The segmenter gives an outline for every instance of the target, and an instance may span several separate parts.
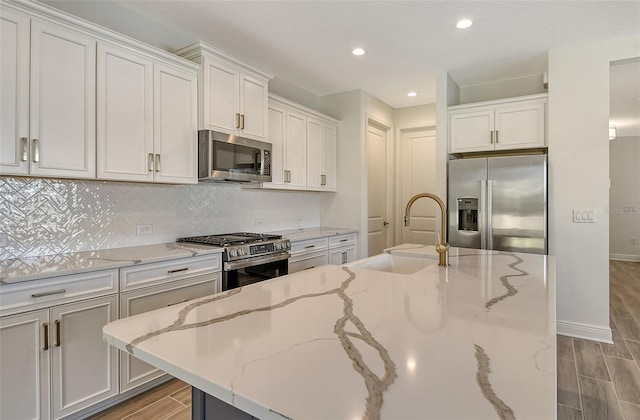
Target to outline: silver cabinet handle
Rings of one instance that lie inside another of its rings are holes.
[[[168,270],[168,272],[166,273],[170,274],[180,272],[187,271],[188,269],[188,267],[183,267],[178,269]]]
[[[39,141],[38,139],[34,139],[32,140],[32,144],[33,150],[32,148],[33,163],[39,163],[40,159],[40,154]]]
[[[314,245],[308,245],[304,247],[306,248],[304,249],[308,249],[313,248],[316,246]]]
[[[495,130],[495,143],[498,144],[499,140],[499,131],[497,130]]]
[[[49,328],[48,323],[43,323],[44,335],[44,343],[43,350],[45,350],[45,351],[49,349]]]
[[[56,338],[55,347],[60,347],[61,343],[61,322],[60,320],[56,320],[55,322],[56,330]]]
[[[49,291],[47,292],[35,293],[31,295],[33,297],[31,298],[36,298],[54,295],[58,294],[62,294],[66,292],[66,289],[59,289],[57,290]]]
[[[326,185],[326,175],[321,175],[321,185],[324,186]]]
[[[28,138],[24,137],[20,138],[20,140],[22,143],[22,147],[23,151],[22,152],[22,156],[21,160],[22,162],[26,162],[28,159]]]
[[[236,113],[236,127],[234,128],[239,129],[240,127],[240,114],[238,113]]]
[[[492,130],[490,134],[490,144],[493,144],[494,142],[494,131]]]
[[[340,242],[346,242],[350,239],[341,239]],[[389,223],[385,222],[384,224],[386,225]]]
[[[243,113],[241,116],[241,124],[240,128],[243,129],[245,128],[245,116]]]
[[[175,305],[189,301],[191,299],[185,299],[185,300],[173,303],[171,303],[167,304],[167,307],[173,306]]]
[[[341,253],[342,257],[342,264],[345,264],[347,261],[347,252],[343,252]]]
[[[149,172],[153,172],[154,168],[154,157],[153,153],[149,153],[148,156],[148,170]]]
[[[156,154],[155,157],[155,172],[159,172],[161,171],[160,162],[161,164],[160,158],[160,154]]]
[[[315,266],[309,266],[311,267],[307,267],[303,270],[307,270],[315,268]]]

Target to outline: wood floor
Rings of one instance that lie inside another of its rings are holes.
[[[640,263],[610,261],[610,324],[613,334],[613,345],[560,336],[557,341],[558,420],[571,419],[596,420],[609,419],[640,420]]]
[[[558,420],[635,420],[640,418],[640,263],[610,261],[610,323],[613,333],[613,345],[562,336],[557,336],[558,414]],[[90,420],[169,420],[187,420],[191,418],[191,387],[185,383],[175,379],[95,416]]]

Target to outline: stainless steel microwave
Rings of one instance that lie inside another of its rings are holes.
[[[242,183],[271,182],[271,157],[272,145],[268,143],[209,130],[198,130],[198,175],[199,181],[231,182]]]

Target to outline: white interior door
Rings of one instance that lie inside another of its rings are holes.
[[[386,146],[386,133],[387,132],[369,123],[367,134],[367,171],[368,177],[367,181],[368,195],[368,256],[380,254],[387,246],[387,187],[388,189],[386,163],[387,161]]]
[[[435,130],[416,129],[403,131],[400,140],[400,190],[402,212],[410,198],[417,194],[427,192],[436,193],[436,170],[435,166],[436,146]],[[425,199],[420,199],[412,206],[410,227],[402,226],[401,237],[401,243],[436,244],[436,220],[439,208],[433,200]]]

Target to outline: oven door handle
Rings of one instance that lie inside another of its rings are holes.
[[[229,262],[224,262],[224,271],[230,271],[252,266],[289,259],[291,255],[289,252],[279,253],[280,254],[266,256],[262,257],[254,257],[247,259]]]

